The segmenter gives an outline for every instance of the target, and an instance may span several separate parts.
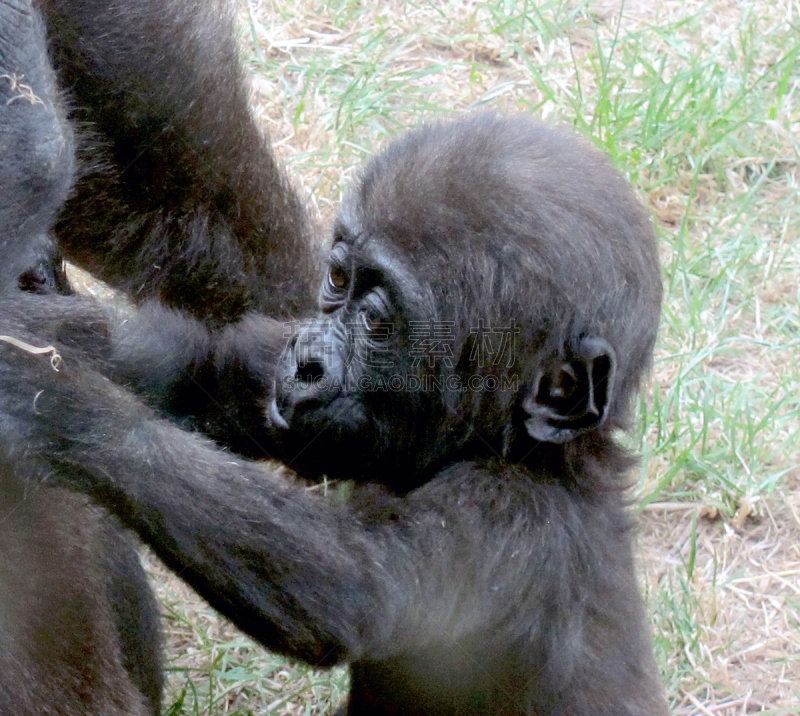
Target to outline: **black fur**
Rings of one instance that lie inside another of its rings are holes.
[[[118,522],[81,496],[46,486],[30,488],[5,461],[0,461],[0,713],[18,716],[152,716],[159,711],[162,684],[161,645],[157,607],[132,542]],[[0,294],[13,298],[22,289],[32,294],[66,294],[69,290],[59,252],[49,233],[57,211],[71,189],[74,166],[72,132],[59,108],[54,78],[46,54],[44,27],[28,1],[0,0]],[[87,331],[74,331],[75,340]],[[89,342],[80,338],[81,345],[88,348]]]
[[[185,426],[200,430],[245,456],[268,457],[272,448],[263,417],[273,378],[275,355],[282,349],[284,328],[275,321],[307,314],[313,306],[319,259],[307,214],[271,152],[269,143],[256,126],[248,104],[248,91],[233,32],[233,5],[226,0],[134,0],[122,4],[101,0],[42,0],[51,60],[71,109],[69,117],[77,135],[79,170],[74,190],[62,207],[56,225],[58,246],[67,258],[121,290],[143,310],[129,315],[109,315],[115,349],[109,374],[147,396],[153,405]],[[36,276],[25,276],[26,286],[36,288]]]
[[[50,487],[26,486],[4,460],[0,467],[0,603],[0,713],[18,716],[152,716],[158,713],[161,691],[161,650],[157,609],[135,550],[117,522],[81,496]]]
[[[660,270],[648,217],[606,159],[574,138],[525,120],[479,115],[461,122],[422,129],[393,144],[369,165],[336,222],[331,266],[350,280],[341,292],[323,281],[321,317],[300,330],[292,353],[282,367],[277,406],[291,424],[292,455],[313,437],[315,448],[295,458],[302,472],[321,470],[332,476],[372,478],[378,469],[382,481],[400,492],[416,486],[456,458],[502,456],[522,461],[530,450],[530,439],[521,424],[542,414],[525,415],[525,402],[542,380],[565,363],[576,364],[594,336],[610,345],[614,381],[600,419],[605,430],[626,427],[631,400],[649,363],[657,329],[661,295]],[[463,390],[392,391],[392,378],[457,385]],[[470,377],[479,385],[517,385],[519,390],[468,390]],[[565,413],[579,408],[568,403],[538,407]],[[372,334],[361,326],[365,314],[380,325]],[[365,391],[353,390],[366,380],[376,389]],[[560,437],[571,438],[565,415]],[[369,363],[391,363],[377,370]],[[353,466],[353,451],[363,458]],[[326,390],[328,382],[344,390]]]
[[[646,215],[608,163],[576,138],[521,120],[481,117],[420,130],[397,142],[371,164],[338,221],[329,283],[323,289],[322,316],[301,328],[280,364],[278,393],[269,413],[286,455],[310,474],[320,471],[386,485],[390,489],[358,488],[352,501],[331,503],[161,418],[132,393],[103,377],[109,368],[74,344],[62,346],[64,366],[56,373],[46,358],[0,343],[0,438],[20,475],[85,492],[132,528],[211,604],[267,647],[321,666],[350,661],[353,677],[348,714],[538,714],[630,716],[666,714],[633,570],[630,527],[624,490],[631,459],[613,440],[651,357],[661,294],[656,247]],[[36,344],[51,338],[64,304],[71,299],[7,299],[0,307],[0,332]],[[474,349],[483,329],[509,327],[519,328],[514,358],[496,363]],[[389,391],[359,388],[358,378],[394,375],[431,379],[428,389]],[[414,321],[449,325],[449,355],[414,338]],[[448,377],[467,384],[471,376],[507,378],[506,390],[490,390],[485,382],[458,391]],[[364,356],[374,349],[381,359],[365,368]]]
[[[250,115],[245,81],[232,32],[232,4],[219,0],[50,1],[0,0],[0,292],[28,304],[27,325],[37,334],[79,349],[106,374],[144,394],[153,406],[186,426],[201,429],[243,453],[264,457],[266,403],[283,337],[283,326],[259,313],[288,316],[311,306],[316,259],[306,215]],[[162,679],[157,611],[135,551],[115,521],[100,521],[83,500],[48,489],[26,490],[16,470],[3,464],[0,487],[7,494],[0,517],[3,588],[0,610],[12,621],[0,620],[0,713],[141,716],[158,712]],[[134,312],[102,307],[87,298],[50,296],[70,293],[60,251],[120,289],[142,307]],[[33,596],[26,587],[48,578],[53,582]]]
[[[82,170],[75,192],[60,212],[56,230],[65,257],[125,292],[137,303],[155,297],[169,307],[183,309],[210,326],[232,323],[251,310],[282,319],[309,310],[313,295],[310,282],[316,281],[316,254],[309,250],[311,229],[303,208],[253,120],[231,20],[235,5],[227,0],[133,0],[124,3],[105,0],[43,0],[53,63],[74,107],[71,119],[81,132],[78,154]]]
[[[72,134],[56,101],[57,95],[54,76],[45,57],[43,27],[26,0],[1,0],[0,7],[0,167],[0,258],[0,291],[17,290],[20,275],[26,272],[37,273],[36,266],[55,253],[48,235],[57,212],[67,196],[72,184],[74,166]]]

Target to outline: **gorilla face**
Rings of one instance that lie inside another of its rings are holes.
[[[444,371],[452,367],[452,346],[438,352],[430,336],[433,312],[427,312],[415,296],[420,289],[397,256],[381,238],[358,236],[340,219],[320,293],[320,314],[316,319],[300,326],[287,347],[279,370],[276,398],[269,410],[273,424],[289,429],[289,438],[298,452],[308,445],[299,460],[304,472],[315,471],[318,461],[324,461],[326,474],[366,480],[375,479],[374,470],[389,470],[397,476],[391,483],[403,482],[401,476],[427,469],[436,451],[432,450],[443,413]]]

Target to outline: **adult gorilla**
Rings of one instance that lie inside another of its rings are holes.
[[[165,413],[253,454],[263,456],[263,404],[282,342],[282,327],[260,313],[286,317],[309,306],[314,262],[307,217],[252,119],[232,28],[231,4],[222,0],[139,0],[123,3],[89,0],[0,0],[0,293],[69,293],[58,250],[127,293],[142,309],[120,317],[82,297],[27,296],[26,323],[38,332],[78,343],[96,359],[106,358],[108,372],[145,395]],[[14,465],[0,460],[0,712],[26,716],[143,716],[158,712],[162,679],[157,609],[132,541],[113,518],[81,496],[58,488],[28,489]],[[60,103],[58,79],[69,100]],[[0,330],[4,346],[16,339]],[[57,222],[58,246],[49,234]]]
[[[353,500],[329,502],[164,420],[133,395],[103,377],[104,367],[80,350],[80,339],[62,347],[64,365],[58,374],[43,357],[0,344],[0,425],[9,461],[33,483],[43,480],[86,493],[121,518],[212,605],[269,648],[322,666],[349,661],[354,679],[347,714],[466,714],[659,715],[667,712],[656,674],[631,557],[631,522],[624,492],[631,460],[612,435],[627,423],[631,402],[650,360],[657,327],[661,291],[656,247],[647,217],[623,181],[598,154],[573,137],[528,122],[480,116],[419,130],[395,143],[369,166],[337,222],[319,320],[303,327],[285,354],[271,420],[304,471],[356,478],[388,487],[356,489]],[[0,331],[36,346],[49,341],[60,326],[58,300],[45,305],[8,300],[0,311]],[[498,348],[496,332],[516,339]]]
[[[116,520],[81,496],[59,488],[30,489],[10,464],[0,460],[0,713],[18,716],[151,716],[159,711],[162,677],[158,614],[133,542]],[[72,133],[57,105],[54,79],[45,52],[44,32],[29,3],[18,0],[0,1],[0,293],[13,297],[21,288],[39,292],[65,291],[67,285],[48,231],[70,188],[74,169]]]

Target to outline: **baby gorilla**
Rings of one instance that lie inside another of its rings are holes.
[[[535,714],[641,716],[666,715],[634,572],[625,490],[631,460],[612,435],[627,423],[634,393],[649,364],[657,327],[661,292],[656,246],[646,214],[608,162],[578,139],[531,122],[483,115],[411,132],[371,163],[338,220],[318,319],[301,327],[279,366],[276,395],[269,412],[288,461],[306,475],[323,474],[385,485],[387,490],[357,488],[351,501],[328,501],[163,420],[131,393],[111,383],[76,347],[64,347],[62,371],[55,373],[46,359],[0,344],[0,429],[7,457],[31,481],[44,479],[86,493],[120,517],[211,604],[267,647],[321,667],[349,661],[353,680],[347,715]],[[30,307],[6,301],[0,311],[0,332],[37,345],[53,336],[30,329]]]
[[[566,446],[582,435],[624,427],[631,399],[649,363],[657,328],[661,294],[657,252],[648,219],[624,182],[602,157],[572,137],[522,119],[511,120],[482,115],[458,123],[422,129],[393,144],[368,167],[337,220],[328,271],[321,290],[321,317],[300,329],[281,368],[277,400],[270,409],[273,423],[287,427],[297,452],[314,439],[313,455],[300,454],[294,461],[302,473],[321,471],[332,477],[378,479],[400,493],[429,481],[437,470],[458,460],[500,456],[536,467],[585,448],[585,441]]]

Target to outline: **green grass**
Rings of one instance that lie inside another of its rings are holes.
[[[656,648],[671,698],[677,706],[687,691],[704,698],[736,696],[736,688],[716,682],[710,665],[742,637],[717,634],[718,615],[713,606],[724,586],[715,565],[714,536],[747,506],[764,504],[796,486],[800,461],[800,171],[800,10],[789,1],[646,3],[652,14],[637,11],[644,3],[630,3],[631,18],[591,2],[514,0],[485,2],[285,2],[275,9],[253,1],[241,17],[245,51],[255,78],[259,111],[290,171],[325,224],[360,164],[405,127],[476,108],[529,113],[576,128],[606,151],[652,211],[662,249],[665,301],[653,380],[642,400],[631,444],[643,455],[639,491],[646,518],[664,504],[687,503],[686,539],[674,565],[656,579],[644,574],[654,622]],[[174,672],[178,691],[170,714],[326,713],[346,689],[345,676],[318,674],[282,662],[234,636],[215,641],[203,635],[205,627],[189,626],[206,667]],[[690,508],[695,505],[716,516],[711,527]],[[800,695],[792,706],[781,700],[775,713],[798,712]]]

